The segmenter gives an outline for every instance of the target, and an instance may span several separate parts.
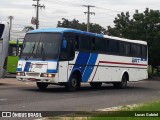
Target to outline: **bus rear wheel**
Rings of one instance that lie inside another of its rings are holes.
[[[94,88],[100,88],[102,86],[102,82],[90,82],[90,85]]]
[[[71,91],[76,91],[79,87],[80,89],[80,81],[79,81],[77,76],[74,74],[73,74],[70,79],[66,84],[65,87],[67,90],[68,91],[73,92]]]
[[[113,83],[114,87],[118,88],[123,89],[127,87],[127,84],[128,78],[126,74],[125,73],[122,77],[122,78],[121,82]]]
[[[37,86],[40,90],[44,90],[48,87],[48,83],[45,83],[37,82]]]

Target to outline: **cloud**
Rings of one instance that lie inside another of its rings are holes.
[[[125,12],[129,10],[130,14],[134,14],[136,8],[142,12],[148,7],[152,9],[159,9],[160,1],[158,0],[129,0],[75,0],[56,0],[58,1],[52,0],[41,0],[40,3],[42,6],[43,4],[46,6],[45,10],[40,10],[40,16],[39,14],[40,20],[40,26],[47,26],[45,27],[52,26],[56,26],[57,22],[58,21],[62,19],[60,18],[65,18],[71,20],[75,18],[81,22],[86,22],[87,20],[87,16],[83,13],[87,11],[87,8],[82,6],[83,5],[90,5],[97,6],[94,8],[90,8],[91,12],[95,12],[96,13],[95,17],[94,15],[89,16],[91,17],[91,22],[99,24],[105,27],[109,25],[113,25],[113,21],[117,14],[121,12]],[[0,0],[0,19],[3,20],[8,20],[7,17],[11,15],[14,16],[13,25],[13,29],[21,28],[25,25],[31,25],[30,22],[31,18],[36,15],[36,13],[35,9],[32,5],[32,4],[36,4],[36,1],[30,0]]]

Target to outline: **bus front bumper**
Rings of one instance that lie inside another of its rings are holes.
[[[35,77],[21,76],[16,76],[16,77],[18,81],[27,82],[40,82],[51,83],[49,84],[53,83],[58,84],[58,80],[55,76],[55,78],[41,77]]]

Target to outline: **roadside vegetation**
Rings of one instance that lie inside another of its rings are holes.
[[[114,116],[115,115],[117,116],[115,117],[105,117],[103,116],[108,116],[107,112],[106,114],[100,114],[95,117],[88,118],[88,120],[159,120],[160,118],[160,101],[156,101],[158,102],[145,103],[147,104],[140,105],[137,107],[130,108],[126,107],[124,107],[124,108],[120,110],[118,115],[121,116],[131,116],[129,117],[118,117],[116,112],[116,114],[113,111],[112,115],[110,113],[110,116]],[[159,115],[158,117],[135,117],[131,115],[135,115],[136,111],[138,113],[140,112],[145,113],[149,112],[147,113],[155,113],[153,112],[157,113],[158,111]],[[127,113],[124,112],[127,111]]]
[[[123,106],[119,111],[119,107],[118,110],[114,109],[111,111],[105,111],[107,112],[102,111],[96,112],[97,111],[89,112],[77,112],[74,114],[67,115],[64,117],[58,117],[48,118],[45,120],[159,120],[160,118],[160,101],[155,101],[157,102],[152,102],[139,105],[133,106],[134,107],[128,106]],[[141,114],[152,113],[157,113],[158,111],[158,117],[141,117],[135,116],[135,113]]]

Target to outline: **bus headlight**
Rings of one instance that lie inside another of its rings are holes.
[[[48,77],[48,74],[44,73],[43,74],[42,72],[41,77]]]
[[[17,76],[25,76],[25,73],[23,72],[17,72]]]
[[[43,73],[42,72],[41,77],[45,77],[54,78],[55,76],[55,74],[51,74]]]
[[[55,77],[55,74],[48,74],[48,77],[53,78]]]

